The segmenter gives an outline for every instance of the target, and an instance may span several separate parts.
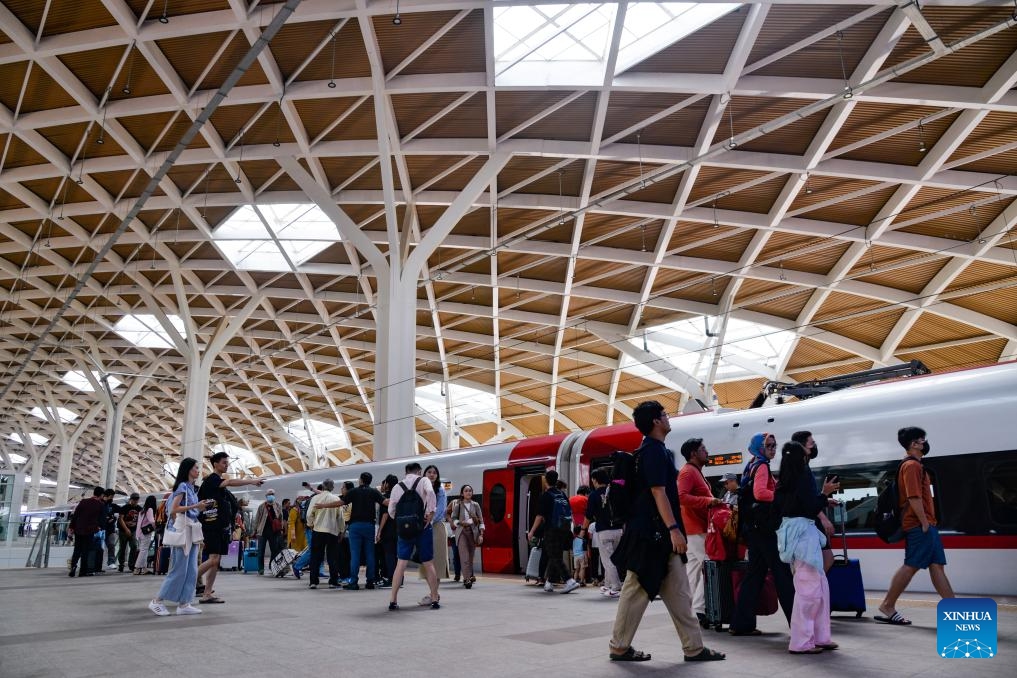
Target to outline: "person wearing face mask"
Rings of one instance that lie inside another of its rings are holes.
[[[904,563],[892,577],[886,596],[879,606],[880,615],[874,616],[875,621],[892,625],[911,625],[911,621],[903,616],[896,608],[896,602],[919,569],[928,569],[934,587],[942,598],[951,598],[955,596],[945,572],[946,559],[944,549],[937,528],[937,519],[929,475],[923,464],[923,458],[930,450],[925,431],[917,427],[906,427],[898,430],[898,441],[905,450],[907,455],[898,468],[899,504],[901,508],[901,525],[905,538],[905,552]]]
[[[826,542],[822,552],[824,571],[828,572],[832,566],[833,562],[832,540],[835,532],[834,526],[827,516],[825,510],[821,510],[817,515],[815,523],[817,528],[826,535]],[[818,456],[818,445],[815,441],[810,431],[797,431],[791,437],[792,441],[802,445],[808,453],[806,460],[807,465]],[[834,505],[837,500],[829,499],[829,505]]]
[[[748,548],[748,568],[740,587],[729,631],[731,635],[739,636],[763,634],[756,627],[756,606],[765,584],[765,577],[768,570],[772,572],[779,603],[790,626],[794,602],[794,585],[789,565],[781,561],[778,553],[776,529],[779,524],[779,511],[774,505],[776,483],[770,469],[770,462],[776,454],[777,446],[775,436],[769,433],[758,433],[753,436],[748,449],[751,456],[743,474],[740,492],[751,492],[751,511],[746,511],[740,506],[740,528],[745,537]]]
[[[275,490],[268,490],[265,502],[258,507],[255,518],[255,533],[258,537],[258,552],[259,574],[264,574],[264,556],[266,545],[270,548],[270,557],[273,561],[282,548],[280,543],[283,530],[283,520],[280,506],[275,501]]]

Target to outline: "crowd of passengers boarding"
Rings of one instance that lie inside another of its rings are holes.
[[[608,654],[612,661],[647,661],[651,654],[634,649],[631,643],[649,601],[661,598],[680,637],[686,661],[717,661],[725,655],[703,646],[702,629],[727,623],[732,636],[760,635],[755,615],[775,613],[778,603],[790,626],[790,654],[814,654],[838,648],[831,636],[828,572],[833,562],[830,540],[834,529],[825,513],[840,485],[836,476],[827,476],[820,488],[808,466],[819,450],[810,431],[798,431],[781,447],[780,480],[769,468],[779,446],[774,434],[758,433],[748,443],[749,460],[742,474],[724,474],[717,497],[702,472],[709,455],[702,439],[690,438],[679,448],[685,462],[677,472],[674,453],[663,444],[671,426],[662,404],[652,400],[636,406],[632,418],[644,438],[637,451],[615,454],[612,473],[599,468],[571,498],[554,470],[546,472],[538,510],[529,531],[533,574],[542,591],[568,593],[591,584],[618,603]],[[88,576],[101,573],[104,548],[108,568],[140,574],[159,569],[147,553],[170,549],[168,572],[149,608],[159,616],[170,615],[167,603],[175,604],[177,615],[202,613],[193,600],[205,605],[225,603],[214,587],[223,557],[250,542],[259,573],[264,574],[265,550],[299,579],[306,572],[310,589],[317,589],[326,576],[329,589],[360,590],[360,568],[365,568],[365,589],[389,589],[388,610],[399,610],[398,592],[411,559],[430,590],[418,605],[440,609],[439,583],[446,578],[470,590],[476,582],[474,555],[484,538],[484,515],[471,486],[464,485],[450,502],[435,465],[406,464],[404,479],[389,474],[376,488],[369,472],[337,489],[330,479],[279,502],[271,488],[254,516],[227,488],[240,485],[262,485],[262,479],[226,479],[229,456],[220,451],[209,458],[213,472],[197,484],[201,464],[190,458],[182,460],[170,494],[159,507],[151,496],[141,505],[137,493],[123,507],[112,504],[113,490],[96,489],[93,497],[81,501],[70,518],[75,547],[69,575]],[[898,510],[905,543],[904,565],[895,573],[875,621],[892,625],[911,625],[894,605],[918,569],[927,569],[939,595],[952,598],[929,480],[921,462],[930,449],[923,429],[908,426],[897,433],[905,454],[897,474]]]

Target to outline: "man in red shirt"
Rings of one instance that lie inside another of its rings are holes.
[[[709,508],[719,505],[723,502],[714,496],[702,472],[708,460],[708,452],[701,438],[690,438],[681,446],[680,451],[687,463],[679,471],[677,482],[681,515],[687,534],[688,549],[687,553],[688,561],[686,567],[692,595],[693,609],[699,619],[701,624],[705,624],[705,592],[704,565],[706,558],[705,545]]]
[[[898,441],[907,453],[898,470],[899,504],[902,508],[901,513],[902,528],[905,535],[905,552],[904,563],[892,577],[888,591],[879,607],[880,615],[874,616],[875,621],[895,625],[911,625],[911,621],[903,616],[896,608],[897,600],[919,569],[928,569],[934,587],[943,599],[956,597],[945,572],[946,559],[944,549],[937,529],[937,520],[929,476],[922,463],[924,457],[930,450],[925,431],[917,427],[906,427],[898,430]]]

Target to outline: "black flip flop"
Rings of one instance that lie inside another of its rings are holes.
[[[648,661],[652,658],[650,654],[635,650],[631,645],[624,653],[610,653],[609,657],[611,661],[638,662]]]
[[[907,626],[912,624],[912,621],[904,617],[900,613],[895,611],[893,615],[889,617],[880,615],[873,616],[875,622],[891,625]]]

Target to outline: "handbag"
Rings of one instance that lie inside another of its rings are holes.
[[[167,528],[164,533],[163,540],[163,545],[171,547],[181,547],[185,545],[187,534],[187,525],[185,516],[181,513],[173,520],[172,529]]]
[[[195,544],[203,542],[203,531],[201,523],[195,520],[185,519],[190,541]]]
[[[152,524],[146,524],[141,527],[141,531],[143,535],[148,535],[152,534],[155,530],[155,526]]]

